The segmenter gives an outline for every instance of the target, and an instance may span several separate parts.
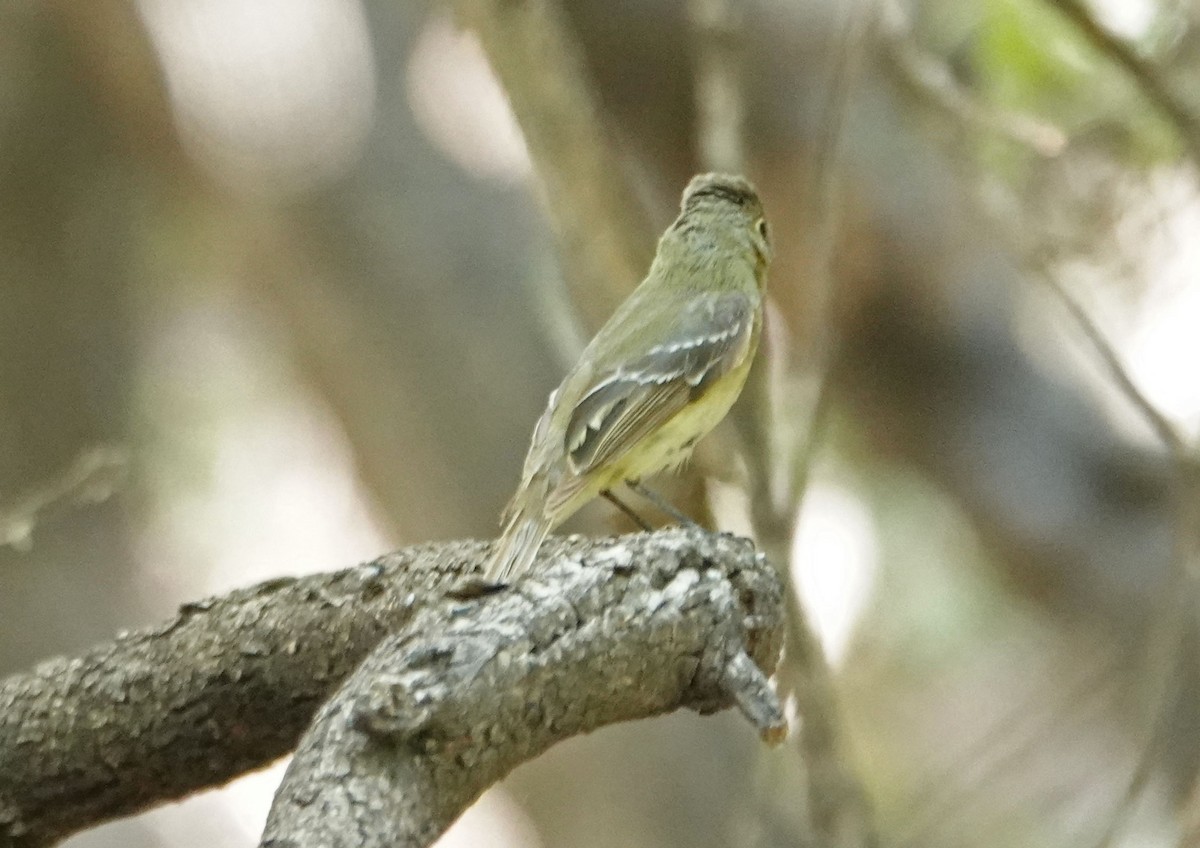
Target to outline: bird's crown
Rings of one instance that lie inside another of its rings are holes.
[[[757,192],[753,185],[742,176],[717,173],[706,173],[698,175],[691,180],[683,194],[681,206],[684,210],[697,205],[707,200],[715,200],[719,202],[727,202],[743,208],[760,208],[760,203]]]

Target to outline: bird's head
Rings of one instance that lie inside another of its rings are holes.
[[[695,176],[687,186],[682,196],[680,221],[693,221],[699,223],[732,225],[739,242],[745,242],[754,250],[758,265],[765,266],[772,257],[770,234],[760,199],[754,186],[742,176],[716,173],[706,173]]]

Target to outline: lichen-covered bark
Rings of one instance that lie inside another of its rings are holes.
[[[76,831],[223,782],[291,751],[318,709],[389,632],[409,648],[432,639],[441,617],[450,617],[435,646],[461,640],[451,655],[460,659],[480,647],[478,632],[496,634],[492,612],[505,611],[505,627],[554,627],[555,615],[574,628],[568,632],[528,630],[523,642],[498,643],[505,657],[516,659],[523,645],[540,653],[537,690],[547,706],[554,705],[555,673],[572,680],[578,672],[550,661],[565,644],[578,645],[592,637],[614,640],[606,655],[614,657],[622,640],[638,638],[640,644],[674,643],[683,636],[670,629],[653,634],[624,627],[620,616],[636,613],[627,604],[608,610],[604,593],[584,592],[566,576],[580,574],[604,586],[633,586],[666,579],[654,595],[621,595],[655,604],[673,602],[665,590],[684,572],[702,577],[696,585],[717,591],[716,572],[729,573],[734,588],[765,569],[745,541],[677,530],[612,539],[556,538],[548,541],[540,557],[544,574],[503,593],[472,600],[458,591],[487,555],[486,542],[466,541],[413,547],[343,572],[280,580],[182,607],[177,617],[157,628],[125,634],[79,658],[52,660],[0,682],[0,848],[34,848],[52,843]],[[689,697],[651,703],[654,712],[708,698],[716,707],[718,690],[693,683]],[[411,667],[413,650],[406,650],[407,674],[419,671],[427,681],[443,661],[436,650],[425,653],[424,671]],[[418,708],[402,701],[408,689],[381,681],[379,692],[396,697],[396,716]],[[761,665],[768,662],[759,652],[777,643],[780,633],[767,627],[754,654]],[[644,680],[608,675],[604,685],[641,690]],[[367,725],[398,721],[381,709]],[[444,715],[430,727],[448,728]],[[555,733],[571,725],[559,719]]]
[[[43,846],[82,828],[223,782],[290,752],[317,708],[384,635],[404,623],[419,603],[475,566],[486,546],[480,542],[459,542],[407,549],[347,571],[269,582],[222,597],[185,605],[174,619],[154,629],[129,633],[78,658],[52,660],[0,682],[0,846]]]
[[[384,640],[318,716],[300,746],[275,801],[262,844],[270,848],[427,846],[486,788],[557,741],[614,722],[655,715],[682,707],[708,712],[736,704],[768,740],[779,740],[787,724],[766,679],[778,658],[783,632],[782,586],[775,572],[743,539],[676,532],[661,535],[653,560],[643,560],[637,547],[620,545],[558,557],[548,569],[504,592],[441,600],[422,609],[403,629]]]

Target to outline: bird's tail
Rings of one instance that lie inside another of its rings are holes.
[[[500,537],[494,544],[491,557],[485,568],[484,579],[493,582],[509,582],[522,575],[530,568],[541,545],[553,523],[539,513],[532,517],[523,509],[515,509],[507,521]]]

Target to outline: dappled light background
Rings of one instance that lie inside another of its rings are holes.
[[[748,172],[761,188],[776,239],[767,357],[776,386],[775,431],[795,452],[760,443],[784,477],[807,455],[788,572],[833,667],[852,761],[869,791],[882,845],[918,846],[1094,845],[1191,845],[1200,744],[1199,634],[1189,619],[1166,658],[1151,650],[1170,598],[1193,595],[1175,562],[1174,461],[1052,286],[1065,288],[1093,319],[1148,401],[1188,439],[1200,437],[1200,142],[1186,116],[1200,114],[1197,10],[1174,0],[1098,0],[1078,7],[1133,51],[1139,72],[1113,59],[1056,0],[756,1],[738,4]],[[0,14],[0,668],[6,673],[165,618],[182,602],[284,574],[338,569],[410,542],[494,534],[536,417],[608,293],[569,291],[538,174],[479,40],[457,25],[452,4],[371,0],[97,0],[6,4]],[[767,752],[737,717],[679,715],[568,741],[488,793],[440,844],[630,846],[794,845],[807,802],[795,746]],[[628,190],[656,229],[669,223],[682,186],[699,167],[693,77],[696,43],[687,0],[566,0],[565,7]],[[219,790],[75,837],[73,847],[255,844],[283,764]],[[659,485],[720,528],[749,533],[751,514],[740,442],[729,427],[712,435],[683,476]],[[564,529],[605,534],[631,527],[597,504]],[[1148,96],[1143,71],[1161,80],[1171,104]],[[844,52],[859,51],[861,70],[845,82]],[[857,40],[845,37],[860,14],[875,21]]]

